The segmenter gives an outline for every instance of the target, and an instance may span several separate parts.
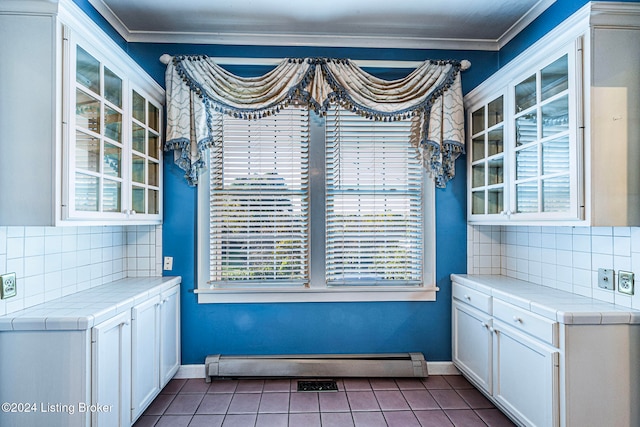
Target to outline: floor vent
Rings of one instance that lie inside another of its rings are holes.
[[[297,391],[302,392],[338,392],[337,382],[332,380],[330,381],[323,380],[323,381],[316,380],[318,381],[297,381]]]
[[[422,353],[396,353],[392,354],[349,354],[331,355],[327,354],[307,355],[236,356],[210,355],[205,358],[205,375],[208,382],[214,377],[283,377],[314,378],[367,377],[414,377],[423,378],[428,376],[427,364]]]

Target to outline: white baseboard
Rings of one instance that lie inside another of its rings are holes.
[[[205,378],[205,364],[194,364],[192,365],[181,365],[174,378],[177,379]],[[427,366],[429,375],[460,375],[459,371],[455,367],[452,362],[427,362]]]

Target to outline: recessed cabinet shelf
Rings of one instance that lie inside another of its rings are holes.
[[[0,118],[0,140],[21,142],[5,145],[0,167],[0,179],[3,184],[3,208],[0,213],[0,225],[73,225],[156,224],[162,221],[162,184],[161,128],[164,92],[141,68],[70,0],[61,0],[52,6],[43,4],[43,12],[6,10],[0,6],[0,37],[14,41],[3,49],[4,65],[0,65],[0,74],[11,78],[0,100],[7,114]],[[16,64],[23,64],[25,69],[23,73],[8,72]],[[38,70],[39,79],[34,82],[33,70]]]
[[[638,55],[631,55],[622,47],[640,44],[640,7],[636,4],[626,5],[594,2],[588,4],[465,97],[468,127],[468,221],[472,223],[497,224],[549,224],[618,226],[640,225],[640,175],[631,165],[640,163],[640,81],[631,74],[616,71],[638,69],[640,62]]]

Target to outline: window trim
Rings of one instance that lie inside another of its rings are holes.
[[[197,285],[194,291],[197,295],[199,303],[261,303],[284,302],[367,302],[400,301],[435,301],[438,288],[435,282],[435,184],[425,171],[423,176],[424,182],[422,199],[424,212],[423,219],[424,239],[423,266],[423,285],[419,287],[413,286],[369,286],[327,287],[324,279],[325,235],[325,222],[315,218],[325,215],[324,165],[325,135],[325,122],[310,112],[309,146],[310,188],[310,280],[309,287],[295,287],[259,288],[244,287],[238,288],[213,288],[208,285],[209,240],[204,236],[209,236],[209,156],[206,156],[207,168],[201,175],[197,189],[197,233],[196,237],[197,253],[196,269]]]

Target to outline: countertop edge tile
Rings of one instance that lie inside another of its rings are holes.
[[[63,297],[5,315],[0,317],[0,331],[51,330],[86,330],[121,313],[131,309],[132,307],[181,283],[181,276],[130,278],[121,279],[85,290]]]
[[[498,275],[481,275],[453,274],[450,276],[452,281],[487,294],[498,300],[505,302],[567,325],[574,324],[578,325],[593,324],[640,324],[640,311],[606,302],[517,279]]]

